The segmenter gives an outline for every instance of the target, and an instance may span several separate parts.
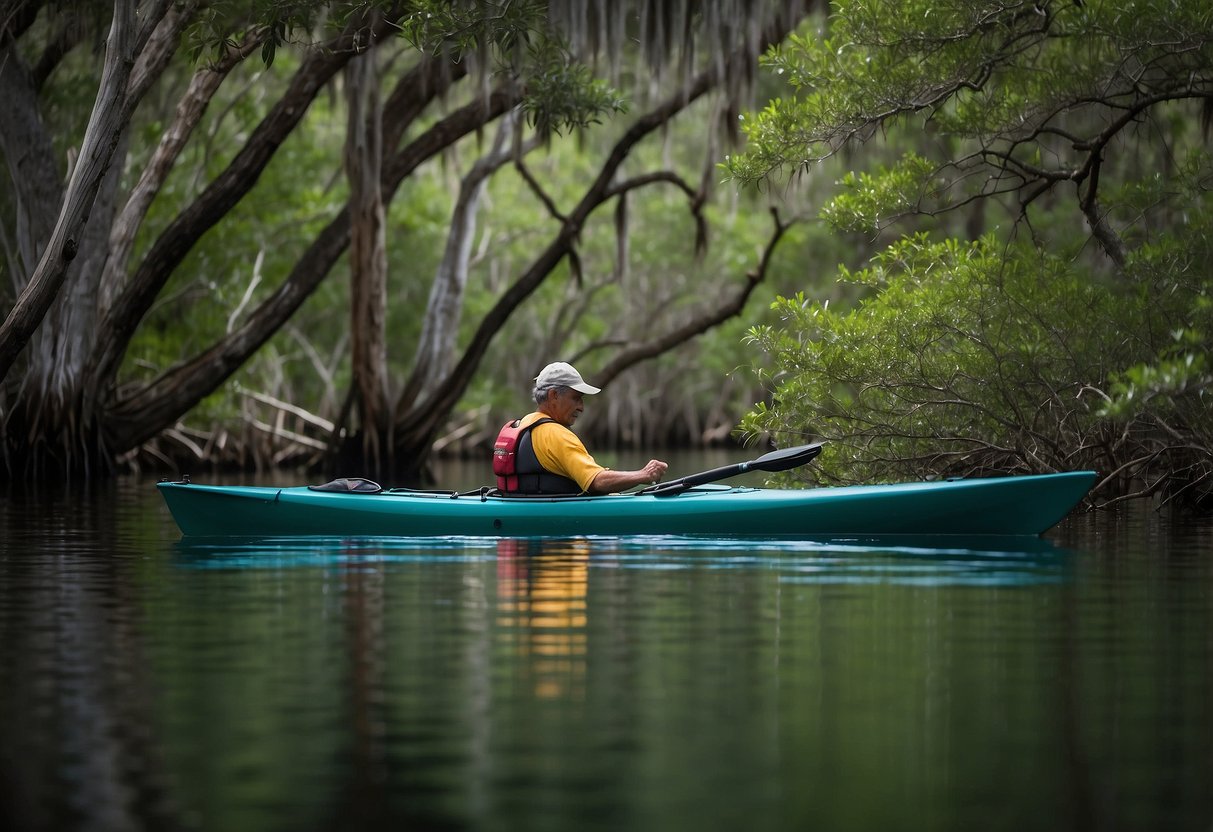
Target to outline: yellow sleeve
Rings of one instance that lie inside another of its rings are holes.
[[[567,477],[577,482],[583,492],[587,492],[593,480],[604,468],[596,463],[579,438],[568,428],[556,423],[547,423],[536,428],[531,432],[532,446],[541,465],[550,472]]]

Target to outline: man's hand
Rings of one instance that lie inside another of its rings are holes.
[[[668,468],[667,463],[655,459],[651,459],[640,472],[646,476],[640,483],[655,483],[659,482]]]

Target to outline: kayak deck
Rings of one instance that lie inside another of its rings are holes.
[[[304,487],[217,486],[166,482],[157,485],[185,536],[457,536],[706,535],[720,537],[770,537],[869,534],[1039,535],[1062,519],[1094,485],[1095,472],[1069,472],[1057,474],[796,490],[782,490],[714,485],[699,486],[670,497],[635,493],[600,496],[528,498],[434,492],[388,491],[375,494],[320,492]]]

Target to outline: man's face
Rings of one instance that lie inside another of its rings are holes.
[[[549,391],[547,400],[548,406],[548,414],[556,421],[570,428],[584,409],[583,394],[569,388],[560,388]]]

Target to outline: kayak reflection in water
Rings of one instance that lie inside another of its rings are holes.
[[[521,419],[506,424],[499,435],[494,451],[494,470],[498,477],[499,491],[511,494],[606,494],[635,486],[659,482],[667,469],[667,463],[652,458],[642,469],[631,471],[614,471],[597,464],[571,427],[584,409],[584,396],[599,393],[601,389],[585,382],[579,372],[567,362],[556,362],[548,365],[536,376],[533,397],[538,409]]]

